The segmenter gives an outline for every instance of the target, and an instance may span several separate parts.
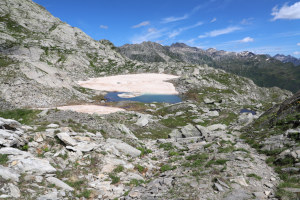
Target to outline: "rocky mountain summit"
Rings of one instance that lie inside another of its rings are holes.
[[[227,66],[237,66],[242,62],[248,62],[250,57],[259,66],[269,63],[279,63],[272,59],[267,62],[265,58],[248,52],[238,54],[210,49],[205,51],[179,43],[166,47],[150,42],[118,49],[108,40],[95,41],[80,30],[65,23],[54,17],[42,7],[29,0],[1,0],[0,5],[0,181],[0,199],[36,199],[40,200],[69,199],[206,199],[225,199],[229,200],[258,199],[299,199],[299,93],[294,95],[289,91],[277,87],[267,88],[259,87],[250,79],[216,68],[215,63],[221,62]],[[147,103],[123,101],[119,102],[107,102],[104,96],[105,92],[80,87],[77,82],[88,78],[131,73],[161,73],[177,75],[178,79],[171,80],[183,101],[175,104],[153,102]],[[60,110],[56,106],[79,104],[122,108],[124,111],[105,115],[89,114]],[[239,59],[232,59],[233,55]]]
[[[123,55],[131,59],[150,63],[161,62],[182,62],[192,64],[206,64],[215,68],[220,68],[228,72],[232,73],[252,79],[257,85],[264,87],[270,87],[275,86],[297,92],[300,88],[300,68],[293,65],[292,63],[283,61],[275,57],[273,58],[268,55],[261,55],[252,53],[247,51],[238,53],[234,52],[229,52],[221,50],[217,50],[212,48],[205,50],[187,45],[182,43],[176,43],[169,46],[165,46],[152,42],[144,42],[140,44],[127,44],[118,48],[119,52]]]

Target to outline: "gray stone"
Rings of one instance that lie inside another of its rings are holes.
[[[0,176],[6,180],[10,180],[18,182],[19,180],[20,174],[14,170],[10,168],[6,167],[0,165]]]
[[[196,123],[202,123],[205,122],[201,119],[193,119],[193,122]]]
[[[98,147],[98,145],[94,143],[82,142],[80,142],[75,145],[77,146],[66,146],[66,148],[74,151],[88,152],[93,150],[94,148]]]
[[[56,185],[58,187],[62,188],[64,190],[73,191],[74,189],[67,184],[60,180],[54,177],[49,177],[45,179],[47,180],[47,181],[52,184]]]
[[[61,140],[67,145],[75,146],[77,143],[73,138],[71,138],[69,134],[65,132],[60,132],[62,133],[58,133],[57,136],[60,140]]]
[[[208,111],[210,112],[206,113],[207,116],[214,117],[219,116],[219,112],[217,111]]]
[[[231,192],[227,194],[224,198],[224,200],[247,200],[252,199],[252,195],[250,194],[249,193],[249,192],[241,188],[237,189],[235,189]]]
[[[216,101],[215,100],[207,98],[205,98],[204,101],[205,104],[212,104]]]
[[[139,139],[130,131],[130,129],[123,124],[117,124],[116,127],[122,132],[126,134],[126,136],[128,136],[133,139],[137,139],[135,140]]]
[[[34,172],[38,174],[51,173],[56,171],[56,169],[52,166],[50,165],[49,161],[42,159],[31,157],[27,158],[21,157],[22,158],[17,158],[13,159],[16,163],[17,164],[13,167],[16,168],[23,172]]]
[[[32,156],[33,155],[28,152],[19,150],[19,149],[9,147],[5,147],[0,149],[0,154],[16,155]]]
[[[21,195],[20,191],[18,187],[11,183],[7,184],[9,185],[10,193],[11,196],[15,198],[17,198],[21,197]]]
[[[4,126],[4,128],[8,129],[12,128],[13,129],[20,128],[21,126],[21,124],[15,120],[9,119],[5,119],[0,117],[0,127],[3,126]]]
[[[261,199],[265,199],[266,197],[266,195],[262,192],[254,192],[253,194],[256,198]]]
[[[114,139],[108,138],[110,139],[106,139],[108,140],[106,141],[108,145],[112,145],[118,150],[126,155],[129,155],[133,157],[138,157],[141,153],[141,151],[120,140],[116,139]]]
[[[143,114],[139,114],[139,118],[135,124],[142,127],[146,126],[149,122],[149,120],[148,116]]]
[[[214,183],[214,185],[215,189],[221,192],[225,191],[224,190],[223,187],[219,184],[218,183]]]
[[[51,124],[47,125],[47,128],[58,128],[60,126],[57,124]]]
[[[295,167],[289,167],[285,168],[280,169],[284,172],[290,172],[288,173],[294,172],[292,173],[299,172],[300,170],[300,169]]]
[[[58,195],[57,197],[58,193],[55,191],[53,192],[51,192],[45,195],[40,196],[36,199],[39,200],[58,200]]]
[[[197,128],[190,124],[189,124],[185,126],[181,129],[182,137],[190,137],[201,136],[201,133]]]
[[[224,130],[228,127],[226,125],[222,124],[214,124],[212,125],[207,127],[208,130],[211,131],[220,130]]]
[[[167,136],[170,138],[182,138],[182,133],[177,129],[173,129],[175,130],[172,130],[170,134]]]

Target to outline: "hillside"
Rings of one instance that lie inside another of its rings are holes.
[[[266,112],[257,120],[244,129],[242,137],[253,147],[257,149],[261,153],[268,155],[267,163],[271,166],[275,167],[276,171],[280,176],[283,181],[279,186],[278,194],[284,199],[295,199],[299,198],[300,184],[299,174],[300,172],[299,168],[300,152],[300,131],[299,127],[300,123],[300,91],[293,96],[284,101],[284,102],[273,107]]]
[[[238,53],[232,52],[220,51],[211,48],[206,50],[188,46],[182,43],[176,43],[169,46],[163,46],[159,44],[151,42],[144,42],[140,44],[125,45],[118,48],[119,52],[123,55],[131,59],[146,62],[181,62],[193,64],[206,64],[212,67],[223,69],[228,72],[232,73],[252,79],[256,84],[262,87],[271,87],[275,86],[295,92],[297,92],[300,88],[300,68],[295,66],[291,63],[282,62],[267,55],[257,55],[250,52],[244,52]]]

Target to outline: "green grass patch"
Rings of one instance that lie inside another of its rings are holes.
[[[159,145],[159,148],[162,148],[166,151],[172,150],[176,148],[171,144],[173,143],[163,143]]]
[[[146,181],[135,179],[131,179],[129,184],[131,185],[138,186],[144,183]]]
[[[4,165],[8,162],[9,158],[8,160],[8,155],[6,154],[0,154],[0,164],[2,165]]]
[[[160,171],[163,172],[176,169],[178,167],[174,166],[172,166],[167,164],[162,166],[161,165]]]
[[[117,176],[112,173],[110,173],[109,176],[111,179],[111,184],[116,184],[120,182],[120,177]]]
[[[213,165],[225,165],[228,160],[224,159],[219,159],[217,160],[211,160],[206,163],[205,167],[209,167]]]
[[[145,171],[145,167],[142,166],[138,164],[136,166],[135,164],[135,169],[136,169],[141,173],[143,173]]]
[[[83,180],[79,180],[77,181],[66,181],[66,182],[69,186],[75,188],[73,189],[80,190],[82,188],[85,183],[85,181]]]
[[[247,177],[250,177],[255,178],[255,179],[260,181],[261,179],[262,181],[262,177],[259,176],[253,173],[249,174],[247,174]]]
[[[92,191],[90,190],[85,189],[84,191],[77,195],[75,196],[79,198],[83,197],[88,199],[89,198],[90,198]]]
[[[0,117],[8,119],[13,119],[18,121],[23,124],[30,125],[32,124],[35,119],[37,119],[37,115],[42,111],[38,110],[22,109],[16,109],[14,110],[0,111]]]
[[[152,150],[148,149],[145,147],[138,147],[137,149],[141,151],[141,152],[140,156],[142,157],[150,153],[152,153]]]
[[[122,172],[123,170],[124,172],[124,167],[122,165],[118,165],[113,171],[113,172],[118,173]]]

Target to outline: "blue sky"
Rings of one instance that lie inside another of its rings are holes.
[[[279,53],[284,54],[288,54],[300,58],[300,0],[254,0],[251,1],[239,0],[130,0],[35,0],[33,1],[43,6],[55,16],[72,26],[78,27],[96,40],[107,39],[114,43],[117,47],[127,43],[140,43],[144,41],[151,41],[160,43],[163,45],[170,45],[176,42],[182,42],[189,45],[205,49],[210,48],[215,48],[219,50],[234,51],[251,51],[255,53],[266,53],[272,55]]]

